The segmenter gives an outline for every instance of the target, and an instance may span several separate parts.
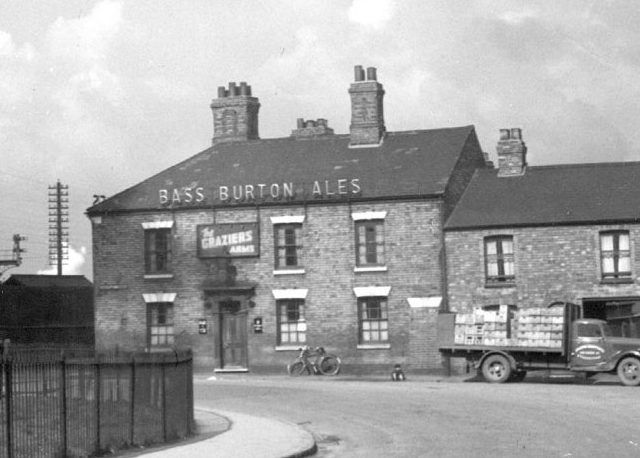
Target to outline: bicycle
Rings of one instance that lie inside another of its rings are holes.
[[[308,374],[333,376],[338,374],[341,368],[341,362],[339,357],[335,355],[326,353],[324,347],[317,347],[314,349],[308,346],[298,348],[300,352],[298,356],[292,363],[287,365],[287,370],[290,376],[300,376],[305,372]]]

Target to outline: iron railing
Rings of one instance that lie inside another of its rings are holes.
[[[193,433],[193,376],[192,355],[190,350],[163,353],[107,354],[83,355],[81,351],[69,356],[59,351],[32,350],[28,351],[12,350],[0,356],[0,458],[65,457],[88,457],[136,446],[144,446],[183,438]]]

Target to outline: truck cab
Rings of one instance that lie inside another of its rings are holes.
[[[569,368],[573,371],[577,371],[589,373],[602,372],[611,372],[616,371],[623,384],[633,386],[640,385],[640,339],[613,336],[607,323],[603,320],[591,319],[578,319],[573,322],[571,328],[571,347],[569,363]]]

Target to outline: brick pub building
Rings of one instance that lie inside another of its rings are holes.
[[[475,306],[493,306],[500,304],[540,307],[557,300],[568,301],[583,305],[585,317],[607,319],[616,335],[640,337],[640,258],[637,251],[640,243],[640,162],[555,165],[528,167],[526,159],[527,150],[520,129],[504,129],[498,144],[498,168],[478,169],[447,223],[445,229],[448,306],[452,311],[466,311]]]
[[[145,349],[152,351],[184,345],[193,348],[196,364],[221,371],[282,370],[301,345],[323,346],[340,355],[349,372],[389,368],[396,362],[414,370],[442,368],[436,340],[436,322],[445,294],[443,227],[476,169],[488,167],[472,126],[387,133],[383,112],[384,87],[377,81],[376,69],[357,66],[349,92],[352,110],[349,134],[335,135],[325,119],[307,121],[300,119],[288,138],[260,139],[258,132],[259,101],[245,82],[219,88],[213,103],[213,146],[87,210],[92,222],[97,348]]]

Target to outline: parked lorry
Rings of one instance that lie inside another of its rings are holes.
[[[443,313],[439,314],[438,331],[439,349],[444,356],[464,358],[478,370],[487,382],[498,383],[509,381],[521,381],[529,370],[567,370],[584,373],[588,376],[603,372],[616,373],[623,384],[629,386],[640,386],[640,339],[613,336],[606,322],[602,320],[583,318],[581,306],[566,302],[554,302],[547,307],[519,308],[504,305],[494,310],[477,308],[470,314]]]

